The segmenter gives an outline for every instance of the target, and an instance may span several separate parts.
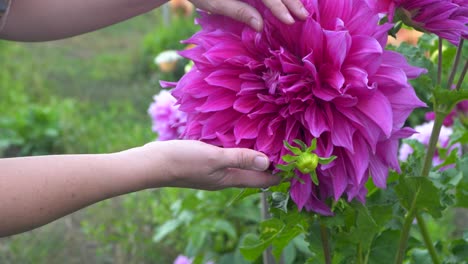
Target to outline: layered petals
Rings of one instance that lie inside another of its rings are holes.
[[[387,24],[379,25],[380,16],[372,12],[367,0],[344,0],[328,1],[302,0],[311,16],[288,26],[278,21],[260,1],[246,0],[261,12],[265,20],[263,32],[259,33],[245,25],[228,18],[202,12],[198,21],[202,29],[186,42],[197,45],[190,50],[183,51],[181,55],[194,61],[194,67],[177,84],[172,84],[180,109],[187,114],[187,122],[183,137],[201,140],[224,147],[246,147],[261,151],[268,155],[274,165],[282,163],[281,157],[289,152],[283,145],[284,140],[292,142],[295,138],[309,143],[313,138],[317,139],[317,154],[323,157],[337,156],[336,160],[327,165],[320,165],[317,169],[318,185],[314,184],[309,175],[299,174],[291,182],[291,198],[299,208],[325,215],[333,214],[328,206],[329,199],[356,199],[363,202],[366,192],[365,183],[370,176],[378,186],[384,188],[389,168],[398,169],[396,147],[400,138],[410,136],[402,126],[405,120],[413,109],[424,105],[416,96],[408,80],[424,73],[423,69],[410,66],[401,54],[384,50],[386,33],[391,26]],[[223,28],[215,27],[221,23]],[[392,151],[385,152],[386,147]]]

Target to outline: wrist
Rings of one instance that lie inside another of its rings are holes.
[[[153,148],[155,144],[159,144],[161,142],[152,142],[152,143],[111,154],[116,163],[122,168],[122,173],[132,180],[133,184],[140,190],[167,186],[170,177],[167,177],[168,173],[164,161],[164,153],[158,145],[158,152],[148,148]]]

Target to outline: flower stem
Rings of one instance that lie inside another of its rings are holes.
[[[320,227],[320,233],[321,237],[322,245],[324,256],[325,264],[331,264],[332,262],[330,247],[329,242],[328,232],[327,227],[323,224],[321,222]]]
[[[456,87],[457,91],[458,90],[461,88],[461,84],[463,83],[464,78],[466,75],[468,68],[468,59],[465,63],[464,67],[461,74],[457,84]]]
[[[363,260],[362,247],[361,243],[358,243],[357,248],[357,262],[355,263],[359,264],[363,264]]]
[[[451,73],[449,77],[448,84],[447,82],[448,89],[450,89],[453,83],[454,78],[458,68],[459,62],[461,57],[464,40],[465,39],[461,38],[459,45],[457,49],[455,60],[453,64]]]
[[[433,263],[436,264],[440,264],[440,262],[438,258],[437,253],[430,237],[424,218],[418,213],[416,215],[417,222],[424,240],[426,246],[428,250],[431,257]]]
[[[401,231],[399,243],[399,247],[397,253],[395,261],[395,264],[399,264],[403,263],[404,258],[407,246],[408,238],[409,238],[409,234],[416,210],[415,202],[416,202],[419,191],[418,191],[415,196],[410,210],[407,214],[404,221],[403,227]]]
[[[445,115],[442,114],[436,111],[436,115],[431,135],[424,163],[423,168],[421,172],[421,176],[426,177],[429,175],[429,172],[432,165],[432,160],[434,156],[435,153],[438,140]]]
[[[437,83],[439,86],[441,82],[442,68],[442,58],[443,60],[442,51],[442,38],[439,37],[438,46],[438,58],[437,79]]]

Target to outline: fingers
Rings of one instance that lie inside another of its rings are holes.
[[[291,15],[289,11],[290,11],[300,19],[305,19],[309,14],[302,4],[300,0],[263,0],[263,2],[271,11],[276,17],[286,24],[294,24],[294,19]]]
[[[262,153],[250,149],[234,148],[227,148],[225,149],[221,149],[221,153],[222,151],[220,162],[222,163],[221,166],[227,168],[237,168],[247,170],[264,171],[268,169],[270,162],[266,155]]]
[[[253,7],[243,2],[236,0],[213,0],[209,1],[203,0],[192,0],[192,3],[201,9],[209,12],[230,17],[236,20],[247,24],[257,31],[261,31],[263,27],[263,21],[261,16],[259,12]]]
[[[309,13],[305,8],[300,0],[283,0],[283,2],[288,9],[290,11],[297,17],[302,20],[307,18],[308,15],[309,17]]]
[[[239,169],[228,169],[224,178],[223,184],[226,187],[251,188],[266,188],[280,183],[280,177],[271,174],[266,172],[262,172],[250,171]]]

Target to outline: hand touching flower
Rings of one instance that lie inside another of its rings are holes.
[[[242,1],[234,0],[191,0],[192,3],[199,8],[208,12],[227,16],[239,21],[246,23],[259,32],[263,27],[263,19],[259,12],[252,6]],[[293,15],[300,19],[305,19],[309,14],[302,4],[300,0],[261,0],[281,22],[288,24],[293,24],[294,20]]]
[[[144,168],[147,171],[144,173],[148,183],[148,187],[164,187],[168,186],[209,190],[216,190],[231,187],[268,187],[278,183],[280,179],[264,171],[269,167],[269,160],[264,154],[248,149],[232,148],[234,149],[216,147],[199,141],[185,140],[179,141],[153,142],[131,151],[136,151],[140,154],[134,156],[143,163],[137,161],[140,168]]]

